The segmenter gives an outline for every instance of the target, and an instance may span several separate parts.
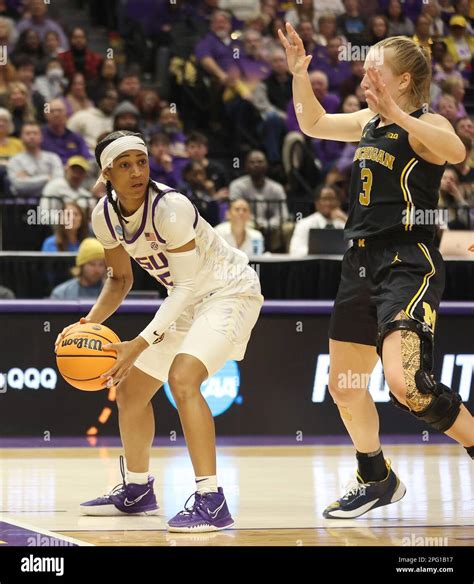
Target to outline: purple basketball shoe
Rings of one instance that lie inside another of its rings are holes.
[[[92,500],[80,504],[80,511],[82,515],[95,516],[112,516],[135,515],[154,515],[158,514],[158,507],[153,488],[154,482],[154,478],[150,476],[148,480],[147,484],[135,484],[131,483],[127,484],[125,480],[124,456],[120,456],[120,466],[123,482],[112,489],[110,493]]]
[[[220,486],[217,492],[211,492],[203,494],[196,492],[188,498],[184,506],[184,510],[180,512],[168,522],[169,531],[174,532],[207,532],[221,530],[234,526],[234,521],[229,512],[223,490]],[[192,507],[186,507],[187,503],[194,495],[194,502]]]

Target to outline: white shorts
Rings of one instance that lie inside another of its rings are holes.
[[[187,309],[165,333],[162,341],[145,349],[135,362],[135,366],[146,374],[163,382],[167,381],[170,368],[175,356],[180,353],[192,355],[201,361],[206,368],[210,377],[220,370],[229,359],[242,360],[253,328],[257,321],[263,301],[263,295],[245,296],[210,297],[196,305]]]

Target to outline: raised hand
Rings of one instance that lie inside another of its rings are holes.
[[[291,24],[287,22],[286,25],[286,29],[290,38],[289,42],[281,29],[278,30],[278,34],[281,42],[286,52],[289,70],[294,75],[303,75],[307,70],[312,57],[311,55],[307,55],[302,40]]]
[[[391,96],[385,83],[382,79],[378,70],[374,67],[370,67],[368,70],[368,75],[370,82],[370,89],[365,92],[368,106],[374,112],[379,114],[383,117],[392,121],[396,121],[396,117],[403,113]]]

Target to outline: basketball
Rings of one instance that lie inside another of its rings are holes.
[[[116,352],[112,350],[104,350],[103,346],[109,343],[120,343],[119,337],[108,327],[92,323],[78,325],[67,334],[61,341],[57,349],[56,358],[58,369],[62,376],[71,386],[84,391],[97,391],[103,389],[104,380],[100,376],[113,366],[116,360]]]

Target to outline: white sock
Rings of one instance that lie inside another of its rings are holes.
[[[217,483],[217,475],[211,476],[199,476],[195,477],[196,483],[196,489],[198,493],[202,494],[212,492],[218,492]]]
[[[126,473],[126,483],[130,485],[130,483],[143,485],[148,483],[149,474],[147,470],[147,472],[139,473],[132,472],[127,470]]]

